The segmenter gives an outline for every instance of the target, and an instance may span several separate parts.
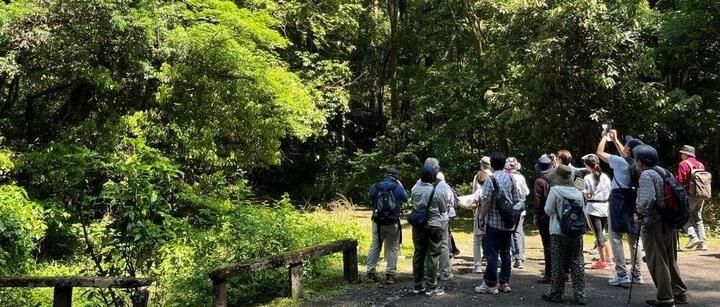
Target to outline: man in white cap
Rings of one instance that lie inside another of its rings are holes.
[[[697,248],[704,251],[709,250],[706,242],[705,231],[702,216],[702,211],[705,200],[700,196],[692,193],[694,176],[697,172],[702,172],[709,175],[705,170],[705,166],[695,158],[695,148],[685,144],[680,151],[682,161],[679,163],[676,178],[677,182],[683,185],[688,193],[689,208],[690,212],[688,223],[683,228],[690,238],[689,243],[684,247],[687,249]]]

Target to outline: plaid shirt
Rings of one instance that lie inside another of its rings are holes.
[[[506,228],[498,211],[495,207],[492,201],[493,197],[495,197],[495,185],[492,179],[488,178],[483,186],[483,191],[482,196],[484,200],[489,201],[490,210],[489,210],[485,220],[487,225],[499,230],[512,231],[512,228]],[[496,179],[499,189],[498,194],[499,194],[505,197],[514,204],[518,203],[521,200],[517,189],[513,183],[511,175],[501,170],[493,173],[492,177]]]
[[[644,224],[649,225],[661,220],[660,211],[664,206],[664,181],[661,175],[654,169],[646,170],[640,174],[638,190],[637,188],[636,210],[640,215],[644,216]]]

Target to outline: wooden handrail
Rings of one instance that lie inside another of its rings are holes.
[[[154,280],[146,278],[129,278],[107,277],[85,277],[79,276],[57,277],[31,277],[23,276],[19,277],[0,277],[0,287],[24,287],[28,288],[47,287],[54,287],[54,296],[53,307],[70,307],[72,300],[72,288],[77,287],[104,288],[144,288],[150,286]],[[135,297],[133,297],[133,306],[141,306],[143,307],[147,305],[148,293],[147,289],[140,289]]]
[[[333,242],[318,245],[274,255],[259,259],[248,261],[223,265],[216,268],[207,274],[213,282],[214,307],[227,306],[226,291],[226,282],[227,278],[235,277],[247,274],[285,266],[289,266],[290,283],[292,298],[295,299],[302,297],[302,270],[303,262],[327,255],[339,252],[343,252],[343,262],[344,278],[350,282],[356,282],[358,279],[357,256],[357,246],[358,242],[355,240],[341,240]]]

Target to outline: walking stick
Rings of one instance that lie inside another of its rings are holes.
[[[637,259],[639,247],[639,243],[640,235],[642,229],[642,225],[639,226],[636,238],[634,254],[633,258],[631,259],[632,263],[632,267],[630,275],[631,282],[630,284],[629,293],[628,297],[627,304],[629,307],[631,300],[634,281],[634,275],[636,268]]]

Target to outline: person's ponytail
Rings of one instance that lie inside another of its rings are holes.
[[[593,171],[592,172],[595,179],[595,185],[598,186],[601,180],[602,170],[599,164],[595,164],[593,167]]]

